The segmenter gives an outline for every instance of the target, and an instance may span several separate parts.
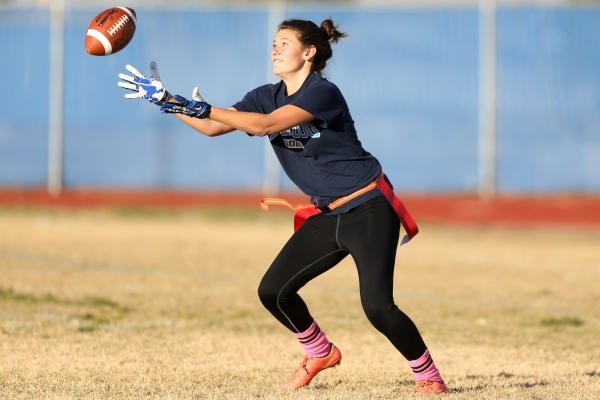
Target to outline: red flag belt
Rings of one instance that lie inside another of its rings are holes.
[[[402,239],[401,244],[406,243],[418,233],[418,227],[402,202],[394,193],[392,189],[385,179],[382,171],[377,179],[366,186],[351,194],[340,198],[331,203],[327,207],[331,210],[333,210],[357,197],[374,189],[377,187],[389,201],[399,218],[406,232],[406,236]],[[313,204],[298,204],[293,206],[286,200],[279,198],[265,198],[260,201],[262,210],[268,210],[269,205],[277,205],[284,206],[296,211],[294,218],[294,232],[308,219],[323,212]]]

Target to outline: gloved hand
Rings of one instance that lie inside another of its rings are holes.
[[[203,98],[202,97],[199,92],[199,88],[197,87],[196,86],[193,90],[192,96],[193,100],[200,102],[205,102]]]
[[[177,113],[200,119],[206,118],[210,113],[211,109],[211,105],[205,102],[199,93],[198,86],[193,91],[192,97],[193,101],[188,100],[182,96],[176,95],[173,96],[178,102],[164,102],[161,108],[161,113]]]
[[[134,77],[123,74],[119,74],[119,78],[127,82],[117,82],[120,87],[134,91],[135,93],[125,95],[125,98],[131,99],[140,98],[146,99],[158,105],[162,106],[164,100],[168,99],[168,93],[165,89],[161,81],[156,64],[154,61],[150,63],[150,70],[151,74],[150,78],[147,78],[143,75],[134,67],[130,65],[126,65],[126,69],[132,73]]]

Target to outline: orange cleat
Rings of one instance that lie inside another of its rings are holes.
[[[416,394],[439,394],[448,393],[449,391],[448,387],[444,383],[430,380],[418,381],[415,391]]]
[[[309,358],[305,356],[302,362],[290,378],[283,386],[284,389],[298,389],[309,384],[312,379],[316,376],[316,374],[328,368],[335,367],[341,363],[341,353],[335,345],[331,344],[331,348],[330,352],[327,356],[320,358]]]

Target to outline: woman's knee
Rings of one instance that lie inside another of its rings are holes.
[[[262,304],[268,309],[272,308],[277,306],[278,289],[273,285],[263,278],[258,288],[258,296]]]
[[[384,331],[386,326],[389,325],[390,321],[399,317],[398,312],[401,313],[401,312],[394,303],[384,302],[374,303],[362,304],[365,314],[368,319],[375,328],[380,331]]]
[[[384,318],[383,313],[381,308],[376,306],[368,305],[363,304],[363,310],[367,318],[376,329],[381,330],[382,322]]]

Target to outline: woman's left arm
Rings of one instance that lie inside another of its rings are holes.
[[[214,107],[211,108],[210,115],[206,118],[222,123],[239,130],[258,136],[263,136],[280,132],[295,126],[309,122],[315,119],[314,115],[294,105],[285,105],[268,114],[263,114],[251,112],[245,112],[230,110]]]

